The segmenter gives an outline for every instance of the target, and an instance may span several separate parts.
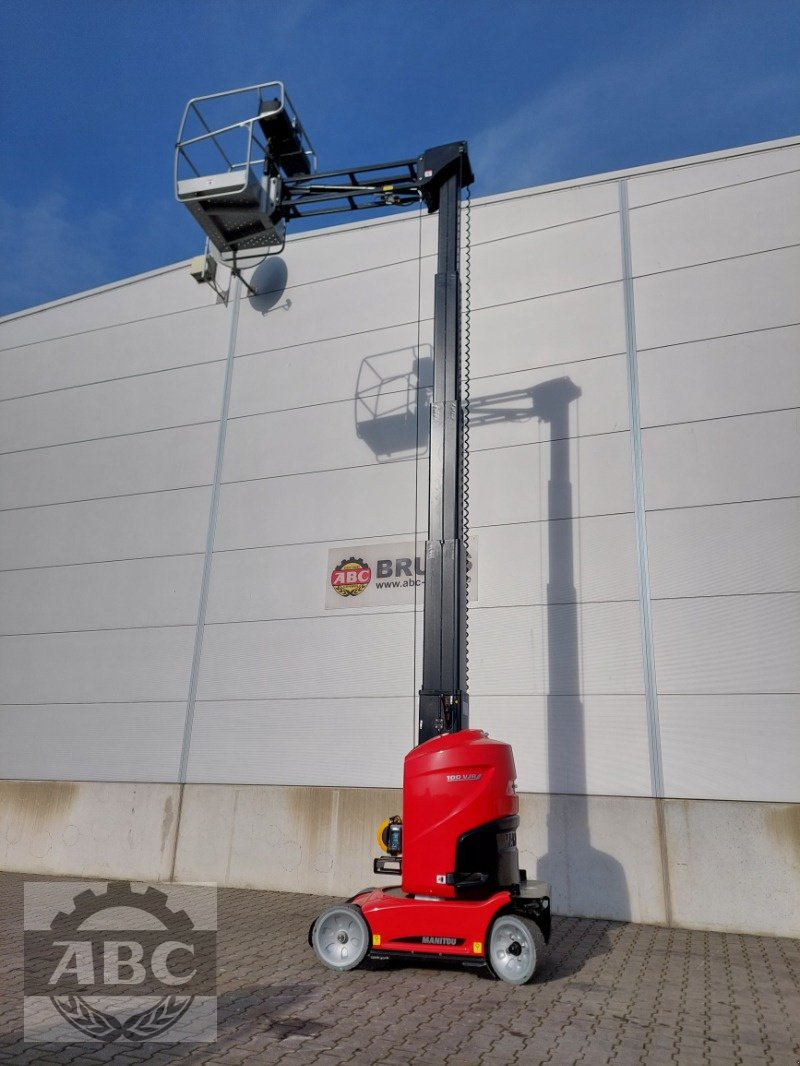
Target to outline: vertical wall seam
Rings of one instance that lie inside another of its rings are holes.
[[[232,300],[228,347],[213,480],[201,583],[183,735],[178,782],[180,787],[171,865],[170,880],[174,880],[181,827],[184,796],[193,725],[206,614],[217,519],[234,361],[237,338],[241,290],[241,279],[232,276]]]
[[[626,341],[626,353],[637,570],[650,769],[651,788],[655,803],[662,872],[666,922],[672,926],[672,907],[666,834],[662,807],[664,795],[663,762],[653,636],[651,594],[647,538],[645,494],[643,465],[638,360],[627,178],[618,182]]]
[[[232,280],[233,289],[228,348],[225,370],[224,385],[208,524],[193,654],[190,677],[179,772],[179,781],[182,785],[186,782],[201,659],[219,502],[222,472],[238,325],[241,291],[241,279],[235,276]]]

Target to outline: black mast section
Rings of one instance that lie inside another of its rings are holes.
[[[289,219],[395,205],[401,206],[424,200],[430,213],[438,212],[438,257],[435,284],[433,363],[434,380],[430,419],[429,477],[429,526],[426,550],[422,687],[419,694],[418,739],[420,743],[442,733],[455,732],[468,725],[468,697],[466,688],[467,560],[464,523],[463,409],[461,391],[459,242],[461,190],[474,181],[465,141],[430,148],[416,159],[314,174],[292,172],[277,155],[272,166],[284,168],[283,185],[274,216]],[[261,123],[268,137],[272,118],[262,116]]]
[[[419,697],[419,743],[445,732],[456,732],[468,725],[468,698],[466,688],[466,626],[467,594],[463,504],[463,412],[461,400],[459,242],[459,210],[461,189],[472,177],[465,151],[439,188],[438,267],[435,282],[433,366],[434,380],[430,419],[429,494],[429,528],[426,549],[422,688]]]

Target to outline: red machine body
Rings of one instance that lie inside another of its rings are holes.
[[[516,772],[511,746],[490,739],[483,731],[473,729],[434,738],[410,751],[404,761],[402,887],[404,893],[454,899],[484,886],[494,888],[519,883],[515,831],[517,827],[519,804],[515,789]],[[475,852],[496,848],[498,835],[506,839],[501,840],[505,868],[499,872],[494,857],[481,855],[484,866],[491,864],[495,870],[469,869],[478,857]],[[475,874],[486,874],[489,880],[478,883]],[[485,847],[481,848],[480,829],[487,827],[483,834]]]
[[[353,968],[365,958],[387,959],[419,956],[456,960],[465,965],[487,966],[503,980],[520,984],[532,978],[550,935],[549,885],[529,880],[519,868],[515,833],[519,822],[513,753],[509,745],[492,740],[480,730],[467,730],[433,737],[410,752],[405,758],[402,825],[395,818],[383,824],[389,832],[383,839],[388,856],[375,859],[374,872],[401,875],[403,884],[385,889],[366,888],[341,905],[330,908],[311,926],[308,940],[326,966],[342,970]]]
[[[413,953],[434,956],[449,956],[483,963],[489,927],[497,912],[511,903],[511,895],[508,891],[495,893],[483,900],[450,900],[408,897],[399,889],[369,889],[349,901],[360,908],[370,928],[372,955]]]

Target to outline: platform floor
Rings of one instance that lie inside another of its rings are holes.
[[[22,1031],[22,874],[0,874],[0,1062],[17,1064],[94,1063],[313,1064],[490,1066],[561,1064],[771,1064],[794,1066],[800,1061],[800,941],[670,929],[596,920],[556,917],[549,957],[532,985],[516,989],[461,968],[404,964],[335,974],[318,964],[305,939],[310,922],[330,901],[324,897],[222,888],[218,897],[218,1041],[213,1044],[26,1044]]]

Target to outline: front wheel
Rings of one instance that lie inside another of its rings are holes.
[[[500,980],[517,985],[522,985],[531,981],[544,956],[546,949],[543,934],[535,922],[523,916],[512,914],[504,914],[495,919],[489,934],[487,960],[493,972]]]
[[[369,928],[360,910],[351,904],[340,904],[329,908],[321,914],[314,924],[311,934],[311,944],[317,956],[324,965],[336,971],[347,971],[355,968],[364,960],[370,945],[370,935]]]

